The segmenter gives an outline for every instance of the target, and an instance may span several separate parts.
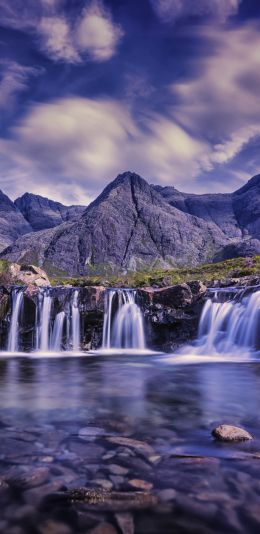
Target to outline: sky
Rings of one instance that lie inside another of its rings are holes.
[[[87,204],[101,192],[104,187],[120,173],[128,170],[137,172],[151,183],[175,187],[180,190],[193,193],[228,192],[239,188],[252,176],[260,171],[260,1],[255,0],[0,0],[0,188],[13,199],[27,191],[69,204]]]

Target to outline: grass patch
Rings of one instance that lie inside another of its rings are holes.
[[[155,286],[162,287],[195,280],[208,281],[224,278],[239,278],[250,275],[260,275],[260,256],[256,256],[252,258],[237,258],[224,261],[217,263],[204,264],[189,268],[189,267],[176,268],[163,270],[164,269],[154,269],[148,272],[130,272],[126,274],[101,276],[102,275],[74,277],[53,277],[51,280],[52,285],[69,285],[82,287],[96,285],[103,285],[113,287],[130,287],[134,288],[139,287]]]

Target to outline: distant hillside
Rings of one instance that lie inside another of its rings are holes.
[[[85,209],[85,207],[79,206],[65,206],[58,202],[53,201],[41,196],[28,193],[25,193],[23,196],[15,200],[14,204],[20,210],[24,217],[29,223],[34,231],[52,228],[64,222],[76,220],[81,215]]]

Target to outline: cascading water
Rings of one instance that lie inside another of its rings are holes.
[[[241,350],[245,352],[256,351],[260,349],[260,292],[259,290],[247,295],[241,295],[240,300],[230,300],[223,302],[216,301],[217,296],[206,301],[201,317],[199,326],[198,339],[193,349],[194,354],[229,354]]]
[[[102,348],[107,349],[111,347],[111,342],[112,310],[113,302],[116,291],[114,290],[107,290],[105,294],[105,298],[104,307],[105,308],[104,315],[103,329],[102,344]]]
[[[23,300],[24,294],[22,288],[16,288],[12,290],[12,309],[10,325],[9,333],[8,338],[8,344],[7,346],[8,352],[17,352],[19,347],[18,339],[19,335],[19,318],[21,309],[23,304]]]
[[[113,290],[108,290],[105,297],[105,309],[103,329],[103,338],[102,349],[130,349],[145,350],[145,340],[143,318],[141,310],[136,301],[136,291],[125,289],[117,289]]]
[[[36,331],[36,349],[42,352],[48,351],[50,347],[50,324],[52,304],[52,299],[49,290],[45,290],[39,294],[38,304],[36,310],[37,319],[36,317],[37,324]]]
[[[63,330],[65,318],[65,313],[66,312],[62,311],[56,315],[54,323],[53,330],[51,337],[50,348],[51,351],[59,351],[61,350],[62,340]]]
[[[75,290],[73,293],[71,305],[71,321],[72,343],[72,347],[73,351],[78,351],[80,348],[80,315],[78,301],[79,295],[79,291]]]
[[[67,325],[64,342],[68,349],[72,349],[74,351],[78,351],[80,348],[80,316],[78,302],[79,292],[78,290],[74,290],[70,299],[69,305],[67,305],[66,311],[62,310],[55,315],[54,310],[54,298],[51,289],[47,288],[40,291],[36,311],[36,350],[44,353],[51,352],[59,352],[62,348],[65,319],[67,318]]]

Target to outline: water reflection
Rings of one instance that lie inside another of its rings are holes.
[[[150,436],[152,440],[159,436],[162,429],[172,432],[189,445],[189,451],[194,452],[204,446],[208,446],[210,429],[217,421],[243,425],[259,438],[259,416],[256,409],[260,401],[260,363],[245,364],[211,364],[184,366],[159,364],[157,359],[152,358],[140,360],[140,356],[130,358],[75,358],[43,359],[12,358],[0,361],[0,393],[1,415],[6,416],[15,424],[40,423],[50,423],[57,421],[77,422],[81,424],[95,421],[101,417],[116,421],[128,418],[133,426],[136,434]]]

